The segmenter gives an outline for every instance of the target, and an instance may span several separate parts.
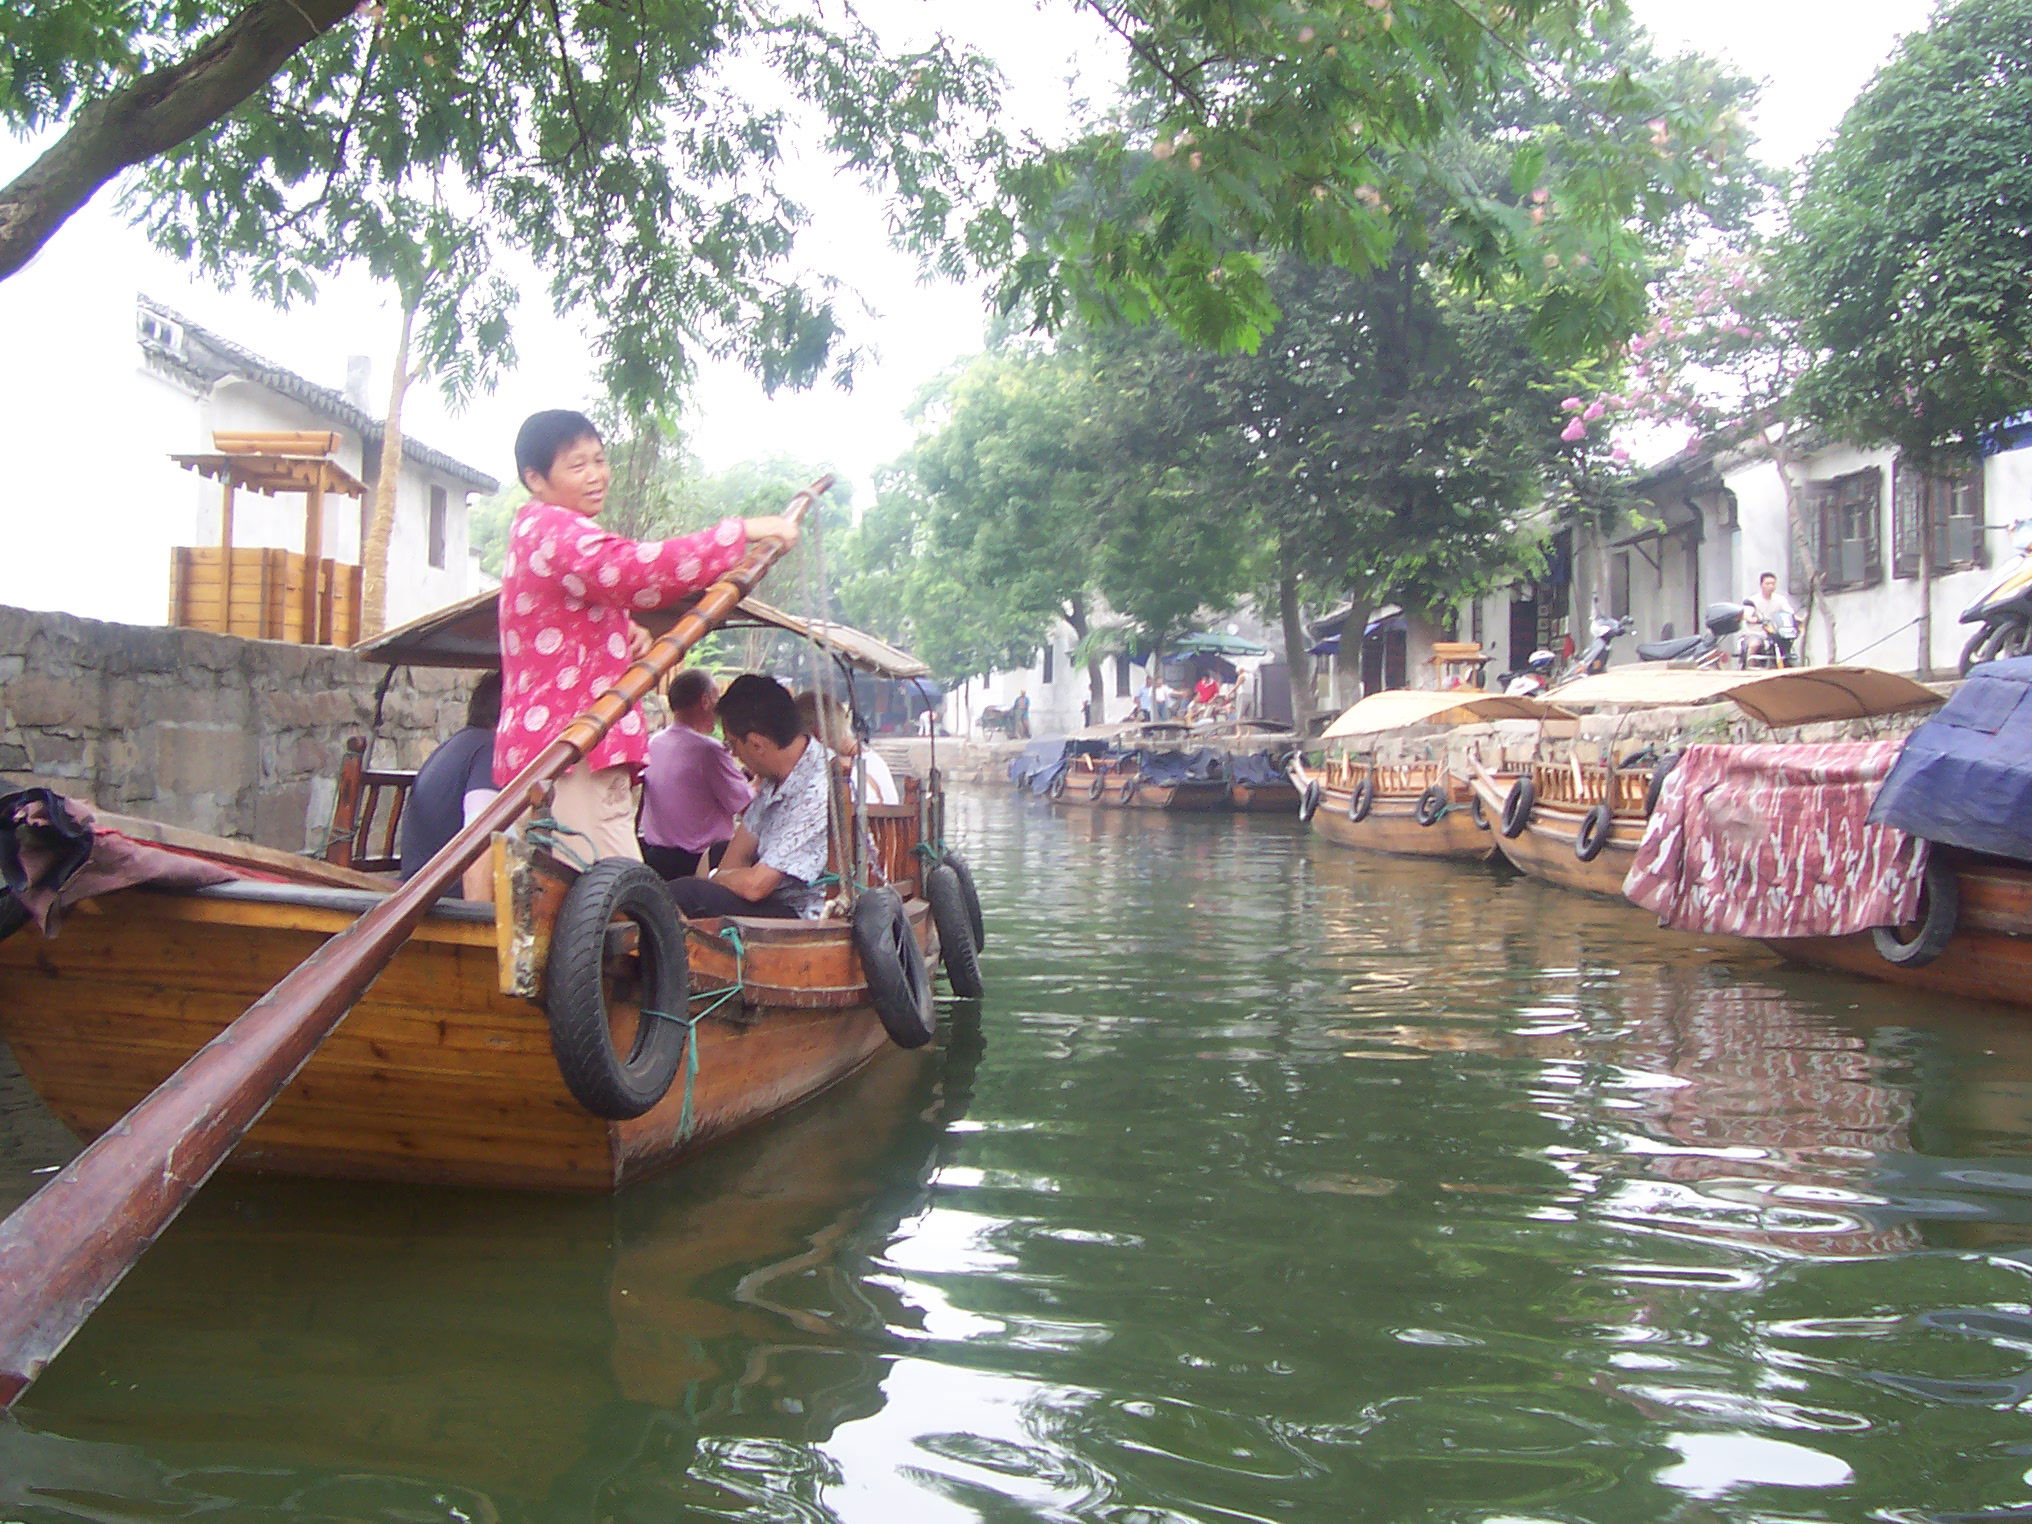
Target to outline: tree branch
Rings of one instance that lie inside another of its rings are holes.
[[[81,108],[62,137],[0,192],[0,280],[19,271],[67,219],[122,170],[171,149],[213,124],[267,84],[288,59],[353,14],[356,0],[256,0],[185,60],[143,76],[123,89]]]

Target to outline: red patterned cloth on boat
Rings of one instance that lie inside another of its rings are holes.
[[[1687,748],[1669,775],[1625,881],[1625,895],[1675,929],[1763,938],[1836,936],[1906,921],[1917,912],[1928,844],[1897,830],[1866,823],[1871,802],[1904,743],[1900,740],[1820,744],[1698,745]]]

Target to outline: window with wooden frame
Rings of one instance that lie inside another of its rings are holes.
[[[1042,648],[1041,685],[1051,685],[1054,680],[1054,647],[1047,642]]]
[[[1935,573],[1986,567],[1988,559],[1983,530],[1985,509],[1982,472],[1951,473],[1927,472],[1901,458],[1894,468],[1893,501],[1893,573],[1900,578],[1916,577],[1921,571],[1922,535]]]
[[[1131,696],[1131,664],[1127,655],[1119,654],[1114,657],[1116,681],[1116,697],[1127,697]]]
[[[443,569],[447,566],[448,543],[448,492],[443,486],[431,486],[428,513],[428,561],[432,568]]]
[[[1873,467],[1826,481],[1808,484],[1808,515],[1816,561],[1827,591],[1876,586],[1883,580],[1882,531],[1882,468]]]

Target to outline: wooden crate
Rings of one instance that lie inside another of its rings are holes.
[[[310,563],[299,553],[273,547],[173,547],[169,622],[176,626],[252,638],[301,643],[350,644],[357,639],[359,612],[359,567],[324,559]],[[307,607],[306,591],[316,581],[316,601]]]

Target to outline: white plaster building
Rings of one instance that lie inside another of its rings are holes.
[[[371,485],[378,472],[381,406],[365,394],[365,362],[357,362],[349,394],[323,387],[191,322],[145,295],[122,298],[74,289],[60,264],[46,259],[6,284],[7,303],[61,303],[66,343],[16,355],[0,375],[0,446],[9,461],[10,554],[0,558],[0,602],[132,624],[164,624],[169,613],[172,546],[218,543],[220,488],[172,464],[170,454],[209,452],[214,430],[326,430],[340,435],[337,463]],[[387,617],[395,625],[465,596],[484,584],[468,545],[467,498],[497,490],[494,478],[411,439],[405,441],[390,554]],[[240,545],[302,549],[303,499],[242,493],[236,506],[234,540]],[[342,498],[327,505],[324,555],[358,563],[365,508]]]

